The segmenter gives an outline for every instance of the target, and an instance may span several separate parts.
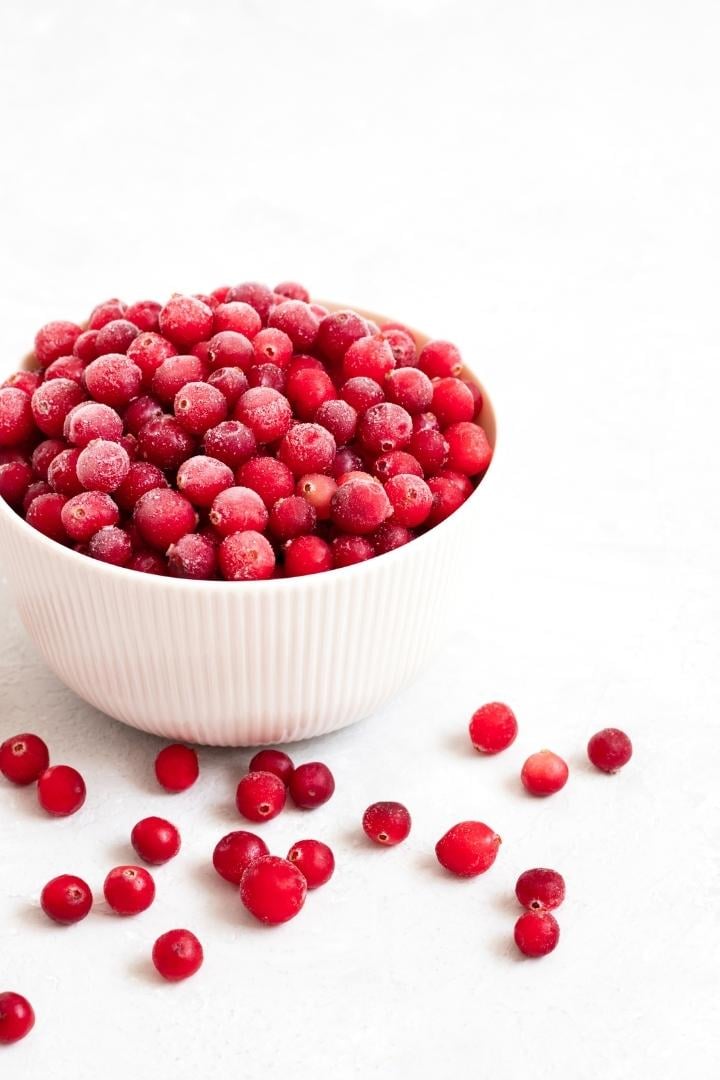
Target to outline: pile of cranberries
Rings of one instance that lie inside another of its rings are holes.
[[[462,376],[462,359],[454,344],[433,340],[419,349],[411,331],[399,324],[377,325],[352,310],[329,312],[296,283],[282,283],[273,290],[256,282],[218,288],[208,295],[174,295],[167,303],[106,301],[94,308],[85,326],[60,320],[44,325],[35,336],[34,368],[14,373],[0,388],[0,495],[41,533],[95,559],[147,573],[197,579],[254,580],[312,574],[361,562],[399,547],[446,519],[471,495],[493,455],[484,430],[477,422],[484,403],[476,385]]]
[[[284,858],[271,853],[261,837],[242,828],[223,836],[215,846],[211,860],[217,874],[237,890],[241,902],[252,916],[268,926],[287,922],[301,911],[308,892],[328,883],[336,867],[330,846],[316,839],[297,840]],[[237,786],[235,800],[239,815],[256,824],[279,815],[289,799],[298,807],[308,811],[326,803],[335,791],[335,779],[325,763],[311,762],[296,766],[287,754],[272,748],[258,751]],[[76,813],[85,800],[85,786],[80,773],[68,766],[49,766],[48,746],[35,734],[19,734],[0,745],[0,773],[18,786],[36,783],[41,804],[51,815]],[[519,875],[514,893],[525,910],[514,925],[514,941],[523,955],[537,959],[555,950],[561,932],[553,911],[565,900],[565,879],[555,870],[537,867]],[[451,875],[472,879],[491,868],[502,840],[488,825],[478,821],[462,821],[450,828],[434,846],[438,861]],[[154,878],[145,867],[130,864],[113,867],[104,879],[103,892],[107,906],[119,916],[136,916],[150,907],[157,896]],[[158,973],[168,981],[179,981],[196,974],[203,962],[203,946],[188,929],[172,929],[161,935],[152,946],[151,959]],[[84,880],[70,873],[49,880],[40,896],[42,911],[56,923],[69,926],[86,918],[94,905],[91,888]],[[468,730],[473,747],[484,754],[495,754],[511,746],[519,731],[515,715],[505,703],[489,703],[474,712]],[[132,848],[143,863],[157,867],[176,857],[182,846],[178,828],[165,818],[147,817],[137,822],[129,835]],[[383,801],[371,804],[362,815],[362,827],[367,837],[379,846],[392,847],[406,840],[413,824],[407,808],[399,802]],[[195,784],[201,770],[195,749],[175,743],[160,750],[154,762],[157,783],[169,793],[183,792]],[[543,750],[527,759],[521,773],[522,784],[533,795],[550,795],[566,783],[569,768],[558,756]],[[588,758],[601,772],[618,772],[632,757],[632,743],[624,732],[610,727],[593,735],[587,747]],[[16,992],[0,992],[0,1043],[13,1043],[24,1037],[34,1025],[34,1012],[28,1000]]]

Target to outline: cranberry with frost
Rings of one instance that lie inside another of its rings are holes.
[[[411,474],[399,474],[388,480],[385,486],[385,491],[393,509],[392,522],[408,528],[415,528],[423,524],[428,517],[432,508],[433,496],[430,489],[423,479]]]
[[[385,846],[394,846],[404,841],[408,836],[411,830],[411,817],[407,809],[403,804],[392,801],[382,801],[370,805],[363,814],[362,825],[367,836],[376,843]]]
[[[290,428],[293,419],[291,407],[287,399],[277,391],[267,387],[256,387],[246,391],[240,399],[235,408],[233,417],[247,425],[253,432],[258,443],[264,444],[274,442],[282,438]]]
[[[471,380],[467,379],[462,380],[470,391],[473,398],[474,406],[474,418],[478,418],[483,410],[484,401],[482,393],[477,385]]]
[[[86,798],[86,787],[82,776],[77,770],[70,766],[60,764],[46,769],[38,779],[37,794],[40,805],[48,814],[59,817],[72,815],[78,811],[84,803]]]
[[[317,338],[320,321],[317,316],[308,305],[300,301],[289,300],[275,306],[271,311],[268,317],[268,326],[282,331],[291,339],[294,349],[301,352],[306,351],[312,348]]]
[[[161,551],[165,551],[187,533],[194,531],[197,523],[197,515],[190,501],[179,493],[171,490],[158,488],[148,492],[139,499],[133,512],[133,519],[143,541],[149,546]]]
[[[383,402],[368,409],[361,418],[358,427],[359,438],[366,449],[373,453],[380,454],[403,448],[409,443],[412,435],[412,420],[408,412],[399,405],[389,402]]]
[[[417,366],[417,353],[414,340],[410,333],[401,328],[387,325],[380,328],[380,334],[388,343],[392,350],[397,368],[412,367]]]
[[[177,349],[172,343],[162,336],[154,332],[148,332],[140,334],[133,339],[127,351],[127,359],[131,361],[137,366],[141,373],[143,384],[149,386],[155,373],[166,359],[177,354]]]
[[[270,510],[268,522],[268,529],[278,541],[287,541],[311,532],[315,528],[316,516],[313,508],[306,499],[300,496],[294,495],[277,501]]]
[[[26,495],[33,477],[32,469],[29,463],[21,458],[18,460],[4,461],[2,453],[0,453],[0,498],[4,499],[8,504],[14,507],[21,505]]]
[[[293,494],[295,486],[295,480],[291,471],[286,464],[272,457],[253,457],[240,466],[236,473],[236,481],[238,485],[248,487],[257,492],[268,509],[280,498]]]
[[[301,368],[288,376],[286,384],[286,395],[292,406],[295,416],[301,420],[312,420],[321,405],[325,402],[331,401],[337,396],[333,382],[325,370],[309,368]]]
[[[139,461],[131,462],[126,476],[114,493],[114,499],[122,511],[131,512],[141,497],[149,491],[159,488],[168,488],[168,482],[162,471],[156,466],[148,462]]]
[[[435,381],[433,385],[432,408],[442,427],[455,423],[472,421],[475,413],[475,404],[473,396],[467,384],[456,377],[446,377]]]
[[[266,285],[255,282],[245,282],[228,288],[224,295],[219,294],[218,299],[222,302],[240,301],[250,305],[258,312],[262,321],[266,322],[269,312],[275,301],[273,291]]]
[[[552,910],[560,906],[565,897],[565,883],[562,875],[552,869],[536,868],[528,870],[521,874],[516,883],[515,891],[518,902],[524,907],[531,911]]]
[[[266,748],[257,752],[251,760],[249,766],[249,772],[260,771],[269,772],[275,775],[287,785],[294,769],[294,765],[291,758],[285,753],[276,749]]]
[[[99,356],[86,367],[84,373],[84,384],[91,397],[101,403],[119,409],[125,407],[139,393],[142,381],[142,373],[139,367],[125,355],[118,353],[110,353]]]
[[[236,806],[241,815],[254,822],[269,820],[277,816],[285,806],[286,798],[286,788],[284,782],[273,773],[261,771],[253,771],[244,776],[238,784],[236,792]]]
[[[181,981],[194,975],[202,965],[204,957],[202,945],[199,940],[191,931],[184,929],[173,929],[161,935],[155,942],[152,952],[152,961],[159,974],[168,981],[173,982]]]
[[[19,446],[31,438],[34,432],[34,412],[29,394],[23,390],[12,386],[0,387],[0,448],[5,447]]]
[[[283,369],[287,368],[293,356],[293,343],[287,334],[277,328],[267,328],[262,330],[253,338],[252,345],[255,364],[271,363]]]
[[[91,313],[88,324],[89,328],[98,331],[107,324],[114,320],[123,318],[127,309],[127,305],[118,298],[112,298],[97,305]]]
[[[293,356],[287,370],[287,375],[289,379],[300,370],[309,369],[324,371],[326,369],[322,361],[318,357],[307,354],[300,353]]]
[[[546,911],[537,912],[529,911],[522,914],[515,924],[514,933],[514,940],[519,950],[526,956],[533,958],[537,958],[547,955],[554,950],[558,943],[560,934],[560,929],[557,921],[551,913]]]
[[[312,890],[326,884],[330,879],[335,869],[335,861],[333,853],[329,846],[317,840],[308,839],[297,841],[288,852],[287,860],[299,869],[306,881],[308,890]]]
[[[374,557],[375,551],[373,544],[365,537],[346,535],[334,538],[331,545],[333,565],[336,569],[362,562]]]
[[[347,380],[340,389],[340,397],[351,405],[360,416],[370,408],[381,403],[385,400],[385,395],[380,385],[373,380],[365,377],[358,377]]]
[[[459,877],[473,877],[487,871],[494,862],[502,839],[486,824],[475,821],[466,821],[453,826],[438,842],[435,849],[438,860],[445,869]]]
[[[292,863],[276,856],[268,855],[254,860],[245,871],[242,877],[240,887],[240,897],[245,907],[260,921],[270,925],[280,924],[296,916],[304,905],[307,889],[307,882],[300,870]]]
[[[41,383],[42,379],[42,372],[36,371],[20,370],[12,374],[0,385],[0,389],[5,388],[12,388],[24,391],[30,398]]]
[[[515,740],[518,730],[517,720],[513,712],[507,705],[497,702],[492,702],[482,706],[474,712],[469,725],[469,734],[473,746],[477,751],[487,754],[495,754],[508,748]]]
[[[132,552],[132,543],[129,535],[125,530],[116,526],[104,526],[89,539],[87,553],[91,558],[117,566],[128,566]]]
[[[47,473],[48,481],[52,490],[63,495],[70,497],[81,493],[84,487],[77,474],[77,464],[82,451],[76,448],[61,451],[49,464]]]
[[[329,431],[335,440],[337,446],[341,447],[352,440],[356,431],[358,418],[356,410],[347,402],[341,399],[333,397],[333,399],[327,400],[320,405],[314,416],[315,422]]]
[[[429,409],[433,398],[433,385],[429,378],[417,368],[405,367],[390,372],[385,381],[385,390],[388,400],[403,407],[411,416],[421,413]]]
[[[237,830],[228,834],[221,839],[216,846],[213,853],[213,865],[217,873],[227,881],[234,885],[239,885],[243,875],[248,866],[257,859],[270,853],[264,840],[254,834],[243,830]]]
[[[0,992],[0,1044],[8,1045],[17,1042],[26,1036],[33,1028],[35,1021],[35,1015],[31,1004],[24,996],[12,991]]]
[[[157,552],[147,551],[139,551],[132,555],[127,567],[139,572],[159,576],[167,576],[167,563]]]
[[[74,875],[64,874],[49,881],[43,888],[40,899],[42,910],[52,920],[62,925],[72,925],[84,919],[90,912],[93,902],[92,892],[84,880]]]
[[[194,439],[173,416],[162,415],[147,422],[140,430],[137,437],[140,451],[145,459],[163,470],[177,469],[183,461],[191,455],[195,447]]]
[[[327,802],[333,794],[335,789],[335,783],[333,775],[327,766],[319,762],[311,762],[296,767],[289,781],[289,791],[295,805],[303,809],[313,809]]]
[[[359,478],[349,480],[339,486],[331,501],[331,516],[335,525],[347,533],[362,535],[374,532],[392,513],[392,506],[381,484],[372,478]]]
[[[175,793],[186,790],[194,784],[199,775],[199,763],[197,753],[190,747],[177,743],[166,746],[157,754],[154,765],[155,774],[159,784],[168,792]]]
[[[248,530],[263,532],[268,523],[268,512],[260,496],[250,488],[235,486],[220,492],[213,501],[209,516],[210,523],[220,536],[226,537],[232,534]]]
[[[308,423],[300,423],[291,428],[283,438],[278,449],[278,459],[285,464],[297,476],[312,473],[326,473],[330,471],[336,452],[335,440],[328,430],[318,424]]]
[[[52,490],[47,482],[43,481],[37,481],[28,485],[21,502],[22,512],[25,516],[29,508],[34,499],[42,495],[52,493]],[[1,487],[1,478],[0,481],[0,494],[2,494]],[[3,471],[0,468],[0,473]]]
[[[262,321],[257,311],[250,305],[241,301],[230,301],[215,307],[213,329],[215,334],[225,331],[231,331],[244,335],[250,342],[262,328]]]
[[[136,823],[131,832],[131,843],[139,857],[145,862],[152,865],[162,865],[177,855],[181,846],[181,839],[179,831],[175,825],[163,818],[152,816],[143,819]]]
[[[438,340],[428,342],[420,351],[418,359],[418,365],[421,370],[432,379],[459,375],[462,369],[462,359],[459,351],[455,345],[445,341]]]
[[[40,366],[44,368],[60,357],[71,354],[76,340],[82,332],[82,328],[74,323],[62,320],[56,320],[46,324],[37,332],[34,342],[35,356]]]
[[[370,536],[376,555],[384,554],[403,546],[411,541],[415,534],[407,527],[389,521],[384,523]]]
[[[275,286],[274,292],[289,299],[298,300],[308,303],[310,302],[310,295],[307,289],[299,283],[291,281],[287,281]]]
[[[275,567],[275,556],[272,546],[262,534],[253,530],[241,531],[225,537],[219,548],[218,555],[220,568],[223,578],[230,581],[265,580],[272,577]]]
[[[80,334],[73,345],[72,354],[84,364],[88,363],[97,357],[96,341],[99,331],[95,329],[89,329]]]
[[[67,540],[67,535],[62,519],[62,511],[66,501],[64,496],[56,493],[40,495],[33,500],[26,513],[26,522],[47,537],[61,543]]]
[[[176,480],[178,490],[197,507],[210,507],[220,493],[234,485],[234,475],[232,469],[226,464],[215,458],[205,455],[197,455],[186,460],[178,469]]]
[[[235,470],[251,458],[256,451],[257,445],[255,437],[250,428],[238,420],[224,421],[206,432],[203,439],[203,448],[206,454],[219,460]]]
[[[548,750],[543,750],[530,756],[525,762],[521,771],[521,781],[526,790],[534,796],[549,796],[562,789],[566,784],[569,773],[568,767],[564,760],[554,753]]]
[[[95,532],[104,526],[116,525],[119,520],[119,509],[109,494],[98,491],[85,491],[69,499],[64,505],[61,512],[61,520],[67,535],[77,543],[87,543]]]
[[[374,335],[361,338],[352,344],[345,353],[342,364],[342,374],[345,381],[357,377],[367,377],[382,385],[386,377],[391,373],[395,366],[395,358],[389,343],[380,335]]]
[[[456,484],[452,480],[445,477],[431,477],[427,482],[433,496],[433,503],[427,522],[431,527],[443,521],[453,513],[466,501],[466,497]]]
[[[268,387],[275,390],[281,394],[285,394],[286,382],[286,378],[284,372],[274,364],[266,363],[253,366],[250,370],[248,376],[248,384],[250,388],[264,387]]]
[[[402,474],[410,474],[423,479],[424,473],[422,467],[414,456],[404,451],[392,451],[377,458],[374,464],[374,473],[384,484],[393,477]]]
[[[244,334],[231,330],[227,330],[214,334],[207,344],[207,361],[212,371],[225,367],[237,368],[245,373],[250,369],[255,359],[255,355],[252,342]]]
[[[68,379],[82,386],[85,365],[77,356],[59,357],[45,371],[45,382],[60,378]]]
[[[180,347],[186,348],[210,337],[213,330],[213,311],[208,305],[192,297],[179,295],[171,298],[159,313],[158,322],[161,334]]]
[[[448,453],[447,464],[448,468],[465,474],[469,476],[474,476],[484,473],[489,466],[492,456],[492,450],[483,427],[471,422],[461,422],[451,425],[445,429],[444,435],[448,445]]]
[[[347,351],[354,342],[368,336],[368,328],[362,317],[352,311],[343,310],[326,315],[320,322],[318,328],[316,345],[319,352],[331,363],[340,363]]]
[[[305,499],[315,512],[317,519],[321,521],[330,520],[332,500],[337,490],[337,483],[333,478],[321,473],[311,473],[303,475],[297,482],[296,492]]]
[[[242,395],[248,388],[249,384],[246,376],[240,368],[234,367],[221,367],[212,371],[207,380],[208,384],[219,390],[225,398],[229,409],[233,409]]]
[[[600,770],[610,774],[615,773],[628,763],[632,755],[632,743],[628,736],[619,729],[607,728],[597,733],[590,739],[587,749],[588,756],[592,764]]]
[[[69,412],[66,419],[63,432],[66,439],[76,447],[84,448],[92,439],[103,438],[113,441],[119,441],[123,433],[123,424],[122,420],[116,411],[108,406],[97,402],[85,401]]]
[[[284,560],[286,576],[290,577],[310,575],[332,569],[333,565],[332,552],[329,544],[317,535],[303,535],[291,540],[285,545]]]
[[[128,306],[124,314],[125,319],[133,324],[142,332],[154,332],[158,329],[159,323],[159,315],[162,305],[155,301],[149,300],[142,300],[134,303]]]
[[[120,916],[133,916],[147,910],[153,902],[155,895],[155,885],[151,874],[141,866],[123,865],[112,869],[105,878],[103,889],[106,902]]]
[[[133,323],[124,318],[107,322],[98,332],[95,341],[95,348],[98,356],[111,353],[122,354],[126,353],[131,343],[139,334],[141,330]]]
[[[354,471],[363,471],[363,462],[361,458],[354,450],[349,447],[340,447],[336,453],[331,470],[332,475],[334,479],[339,480],[347,474]]]
[[[46,744],[40,737],[32,733],[21,733],[5,740],[0,747],[0,772],[9,781],[20,786],[25,786],[36,781],[49,766],[49,752]]]
[[[155,372],[151,385],[152,393],[158,400],[167,405],[172,405],[177,395],[188,383],[203,382],[206,374],[206,367],[202,360],[191,354],[182,354],[168,357]]]
[[[98,439],[90,442],[79,454],[76,466],[77,476],[85,489],[111,493],[121,484],[129,472],[130,460],[128,453],[120,444],[108,440]]]
[[[66,417],[74,407],[84,401],[86,396],[83,389],[71,380],[60,378],[42,384],[34,393],[30,403],[35,424],[43,434],[49,437],[62,437]],[[5,394],[11,392],[6,390],[0,393]]]

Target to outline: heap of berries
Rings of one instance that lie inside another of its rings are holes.
[[[272,289],[257,283],[246,283],[200,295],[174,295],[167,303],[106,301],[95,307],[85,327],[65,320],[48,323],[35,335],[34,366],[11,376],[0,388],[0,495],[41,533],[94,559],[152,574],[237,581],[312,574],[361,562],[399,547],[446,519],[467,499],[491,462],[492,450],[479,420],[483,406],[481,391],[465,377],[458,348],[446,341],[431,341],[418,350],[413,334],[399,323],[378,326],[352,310],[329,311],[293,282]]]
[[[230,832],[218,841],[211,856],[215,872],[238,891],[239,898],[250,914],[265,925],[278,925],[295,917],[303,907],[308,892],[328,883],[336,867],[332,849],[319,839],[296,840],[284,858],[272,854],[260,836],[244,829]],[[235,803],[240,816],[255,824],[277,817],[289,798],[299,808],[310,811],[326,803],[336,790],[331,769],[319,761],[296,766],[286,752],[265,748],[256,753],[236,788]],[[9,738],[0,747],[0,772],[13,783],[24,786],[37,782],[41,805],[52,815],[69,815],[79,810],[85,800],[85,785],[79,773],[67,766],[49,767],[49,749],[37,735],[26,733]],[[565,882],[555,870],[537,868],[521,873],[514,892],[525,911],[515,923],[514,938],[518,949],[527,957],[543,957],[555,949],[561,933],[553,912],[565,898]],[[447,872],[461,878],[473,878],[487,871],[494,864],[502,840],[490,826],[478,821],[462,821],[450,828],[435,845],[436,858]],[[119,916],[133,917],[147,910],[156,898],[154,877],[145,867],[129,863],[112,868],[103,881],[103,896],[109,908]],[[177,927],[161,935],[152,946],[151,957],[158,974],[168,981],[179,981],[196,974],[204,960],[203,946],[191,931]],[[66,927],[86,919],[93,906],[92,888],[80,877],[65,873],[49,881],[41,891],[40,906],[49,919]],[[157,868],[177,856],[181,848],[181,833],[171,821],[153,816],[137,821],[130,834],[131,847],[142,862]],[[501,703],[490,703],[475,711],[468,729],[473,746],[482,753],[495,754],[509,747],[516,738],[518,726],[511,708]],[[362,827],[369,840],[382,847],[394,847],[408,838],[412,825],[410,813],[400,802],[384,801],[371,804],[362,815]],[[161,750],[154,761],[157,783],[171,795],[186,791],[198,780],[200,769],[197,753],[190,747],[174,743]],[[615,773],[631,759],[632,743],[619,729],[605,729],[592,737],[587,747],[590,760],[600,771]],[[0,992],[0,1044],[18,1041],[31,1031],[36,1018],[30,1002],[17,992]],[[542,759],[546,751],[527,760],[543,759],[522,771],[522,782],[533,794],[546,795],[560,789],[567,778],[567,765],[555,755]],[[564,768],[564,779],[558,784],[559,761]]]

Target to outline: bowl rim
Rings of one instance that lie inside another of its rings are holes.
[[[487,411],[493,430],[491,442],[493,455],[490,465],[473,492],[453,514],[407,544],[371,559],[316,574],[248,581],[233,581],[177,578],[169,575],[149,574],[93,559],[44,535],[26,522],[27,521],[0,497],[0,515],[8,520],[9,527],[19,529],[20,534],[26,531],[29,540],[45,548],[51,556],[68,559],[79,568],[84,565],[88,573],[115,577],[119,581],[143,583],[152,588],[165,588],[227,592],[241,588],[241,595],[247,595],[251,592],[303,588],[310,583],[318,585],[338,580],[337,574],[347,581],[352,575],[365,574],[380,570],[408,552],[426,548],[435,533],[451,523],[457,524],[466,515],[471,504],[476,505],[481,487],[485,486],[489,474],[493,468],[497,447],[497,422],[493,404],[482,382],[468,366],[464,364],[462,373],[477,385],[483,396],[483,408],[480,416]],[[331,311],[351,311],[377,323],[397,322],[398,320],[358,307],[320,299],[312,301],[327,307]],[[413,327],[407,326],[419,346],[430,340],[437,340]]]

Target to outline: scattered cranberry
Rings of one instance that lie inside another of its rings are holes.
[[[280,924],[296,916],[304,904],[307,890],[307,882],[301,871],[292,862],[273,855],[267,855],[254,860],[243,873],[240,886],[241,899],[246,908],[260,921],[270,925]]]
[[[224,330],[214,335],[207,344],[207,360],[213,372],[224,368],[234,368],[245,374],[250,369],[255,358],[255,354],[252,343],[245,334],[236,332],[232,330]]]
[[[140,328],[125,318],[111,321],[98,330],[95,346],[98,356],[111,353],[120,354],[125,354],[130,344],[140,333]]]
[[[565,883],[563,877],[557,872],[551,869],[537,868],[525,871],[518,879],[515,889],[517,899],[522,906],[534,911],[541,910],[552,910],[558,907],[563,901],[565,897]]]
[[[389,342],[379,334],[371,336],[364,336],[353,343],[344,354],[342,366],[343,380],[359,377],[369,378],[382,385],[386,377],[389,376],[395,366],[395,358]]]
[[[32,1007],[27,999],[20,994],[10,991],[0,992],[0,1044],[12,1044],[24,1038],[33,1028],[35,1021],[35,1015]]]
[[[89,329],[80,334],[73,345],[72,354],[84,364],[89,363],[97,357],[96,341],[99,331],[95,329]]]
[[[385,398],[383,390],[374,380],[364,377],[354,377],[343,384],[341,391],[341,398],[351,405],[359,415],[363,414],[370,408],[383,402]]]
[[[546,955],[553,951],[558,944],[560,933],[560,928],[554,916],[549,911],[529,911],[522,914],[515,924],[514,933],[515,942],[519,950],[526,956],[533,958],[538,958]]]
[[[151,387],[152,393],[158,400],[170,407],[179,393],[188,383],[203,381],[206,373],[206,368],[201,359],[194,355],[175,355],[167,358],[156,371],[152,379]]]
[[[470,476],[482,474],[488,469],[492,456],[492,451],[484,430],[476,424],[471,422],[460,422],[450,426],[445,430],[444,435],[448,445],[448,455],[447,462],[448,468]]]
[[[385,492],[391,504],[393,510],[392,521],[396,524],[409,528],[415,528],[424,523],[431,511],[433,503],[433,496],[430,489],[423,479],[411,474],[399,474],[389,479],[385,485]]]
[[[57,877],[48,882],[44,887],[41,894],[41,906],[46,915],[55,922],[64,925],[70,925],[78,922],[85,918],[91,910],[93,902],[92,892],[86,882],[77,876],[65,874]]]
[[[54,361],[45,371],[45,382],[50,380],[59,378],[68,379],[82,386],[84,369],[84,362],[75,356],[69,356],[67,357],[61,357]]]
[[[163,818],[151,816],[143,819],[136,824],[132,830],[131,841],[133,847],[140,858],[145,862],[152,865],[162,865],[177,855],[181,846],[181,836],[176,826]]]
[[[119,915],[130,916],[141,913],[149,908],[155,898],[155,886],[153,878],[148,871],[140,867],[129,865],[115,867],[109,872],[105,880],[103,888],[105,899],[110,907]]]
[[[404,841],[409,835],[411,828],[411,817],[406,807],[397,802],[388,801],[374,803],[366,809],[362,821],[363,828],[367,836],[376,843],[385,846],[394,846]]]
[[[234,410],[234,418],[243,422],[253,433],[258,443],[262,444],[274,442],[282,438],[290,428],[292,421],[292,411],[289,403],[283,395],[269,387],[258,387],[247,390],[240,399]]]
[[[386,325],[380,329],[381,336],[391,345],[397,368],[412,367],[417,366],[417,354],[415,342],[411,334],[403,328]]]
[[[32,471],[35,478],[44,480],[48,480],[48,470],[53,460],[62,452],[66,449],[66,444],[62,439],[56,438],[54,439],[46,439],[37,445],[33,451],[31,458]]]
[[[220,292],[217,297],[222,303],[227,302],[240,301],[253,306],[260,316],[262,321],[266,321],[270,310],[275,302],[273,291],[263,284],[254,282],[246,282],[226,289],[224,295]]]
[[[157,331],[159,323],[159,315],[162,305],[153,300],[145,300],[136,302],[128,306],[124,314],[125,319],[133,324],[141,331]]]
[[[64,529],[69,537],[79,543],[87,543],[94,534],[102,527],[117,524],[119,517],[118,507],[108,494],[98,491],[87,491],[70,498],[62,507],[61,518]]]
[[[63,765],[56,765],[46,769],[39,778],[37,792],[40,805],[48,814],[59,817],[72,815],[80,809],[86,800],[86,786],[81,774],[71,766]]]
[[[326,884],[334,872],[335,862],[332,850],[325,844],[316,840],[300,840],[293,845],[288,854],[287,860],[299,869],[306,881],[308,890],[312,890]]]
[[[469,725],[469,733],[473,747],[480,752],[487,754],[495,754],[509,747],[514,741],[517,735],[518,728],[517,721],[513,712],[506,704],[494,702],[482,706],[474,712]]]
[[[438,842],[435,849],[438,860],[449,872],[461,877],[473,877],[487,871],[494,862],[502,839],[485,824],[475,821],[466,821],[453,826]]]
[[[398,449],[403,449],[410,441],[412,434],[412,420],[409,413],[399,405],[389,402],[383,402],[368,409],[361,418],[359,425],[359,435],[362,443],[370,452],[381,454]]]
[[[290,794],[295,804],[302,809],[313,809],[327,802],[333,794],[335,789],[335,783],[333,775],[327,766],[319,762],[311,762],[296,767],[290,778],[288,786]]]
[[[414,533],[406,527],[392,522],[385,522],[372,534],[371,539],[376,555],[385,554],[409,543],[414,538]]]
[[[269,748],[258,751],[251,760],[249,766],[249,772],[261,771],[272,773],[280,779],[287,786],[294,769],[294,765],[291,758],[284,752]]]
[[[32,436],[33,430],[34,414],[30,396],[22,390],[15,387],[1,387],[0,392],[0,447],[21,445]]]
[[[177,350],[173,344],[165,338],[154,332],[140,333],[131,343],[127,351],[127,358],[140,370],[143,384],[149,387],[156,372],[166,359],[177,354]]]
[[[252,346],[256,364],[271,363],[283,369],[289,365],[293,354],[293,344],[288,335],[277,329],[267,328],[260,331],[253,339]]]
[[[297,282],[288,281],[276,286],[274,290],[275,293],[286,297],[290,299],[302,301],[306,303],[310,303],[310,296],[306,288]]]
[[[114,408],[121,408],[127,405],[139,392],[142,381],[142,370],[128,357],[118,352],[100,356],[89,364],[84,373],[84,380],[87,391],[96,401]]]
[[[248,385],[252,388],[264,387],[272,389],[280,393],[284,393],[286,388],[286,380],[284,372],[274,364],[266,363],[252,367],[247,375]]]
[[[267,846],[261,838],[250,832],[239,830],[228,834],[221,839],[216,846],[213,853],[213,865],[218,874],[227,881],[235,885],[239,885],[245,871],[252,862],[261,857],[270,854]]]
[[[4,777],[16,785],[25,786],[36,781],[47,770],[49,763],[49,753],[46,743],[38,736],[31,733],[23,733],[5,740],[0,747],[0,771]]]
[[[303,535],[291,540],[285,546],[285,569],[287,577],[304,576],[321,572],[332,569],[333,565],[332,551],[328,543],[318,536],[314,535]]]
[[[166,477],[158,467],[148,462],[132,462],[129,467],[128,474],[113,494],[114,500],[123,511],[131,512],[141,497],[149,491],[159,488],[168,488],[168,483]],[[69,451],[66,453],[80,453],[76,451]]]
[[[182,744],[172,744],[160,750],[155,760],[155,774],[160,785],[166,790],[173,793],[184,791],[193,785],[199,776],[199,764],[197,754],[193,749]]]
[[[525,762],[522,768],[521,777],[523,785],[530,794],[537,796],[547,796],[555,793],[564,787],[567,781],[569,773],[568,767],[564,760],[554,753],[548,750],[543,750],[530,756]]]
[[[457,510],[465,502],[467,497],[452,479],[440,476],[434,476],[427,483],[432,493],[433,501],[430,514],[427,520],[429,525],[433,526],[443,521]]]
[[[587,751],[590,762],[603,772],[612,774],[620,770],[630,759],[632,755],[632,743],[628,736],[619,729],[607,728],[595,734],[588,743]]]
[[[285,541],[311,533],[315,525],[316,519],[316,514],[314,509],[304,497],[297,495],[277,500],[270,512],[268,522],[268,529],[277,540]]]
[[[251,821],[258,822],[274,818],[283,810],[286,800],[285,782],[273,773],[262,771],[252,771],[243,777],[238,784],[236,794],[236,803],[239,813]]]
[[[195,974],[203,963],[203,948],[197,937],[191,932],[185,929],[175,929],[165,933],[158,938],[153,946],[152,955],[153,964],[160,975],[168,981],[181,981]]]
[[[33,500],[41,495],[53,493],[51,487],[44,481],[36,481],[27,487],[23,496],[21,504],[23,513],[26,515]],[[2,474],[3,470],[0,465],[0,493],[10,502],[11,500],[6,496],[2,490]]]
[[[208,385],[212,386],[221,391],[226,400],[228,409],[233,409],[241,397],[248,388],[248,379],[241,369],[236,367],[222,367],[214,370],[208,377]],[[253,449],[256,442],[253,436]]]
[[[417,459],[407,452],[401,451],[392,451],[387,454],[383,455],[376,459],[374,466],[375,475],[384,483],[393,477],[402,474],[409,474],[423,478],[424,471]]]
[[[403,367],[389,373],[385,382],[387,396],[390,401],[401,406],[412,416],[422,413],[429,409],[433,400],[433,383],[423,372],[416,368],[410,367]]]

